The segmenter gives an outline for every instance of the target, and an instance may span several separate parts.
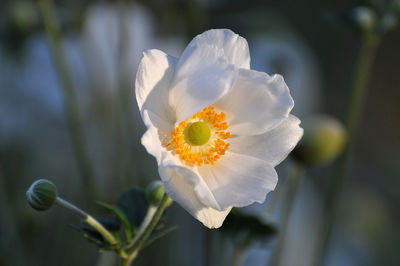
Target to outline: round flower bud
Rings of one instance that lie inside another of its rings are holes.
[[[57,195],[57,189],[55,185],[51,181],[43,179],[41,179],[34,182],[27,191],[26,194],[28,202],[32,208],[39,211],[43,211],[48,209],[52,206],[56,199]]]
[[[165,192],[163,187],[162,182],[158,181],[153,181],[147,186],[146,191],[146,195],[149,202],[154,205],[158,204],[161,200]],[[172,199],[168,197],[168,201],[167,206],[171,205],[173,201]]]
[[[377,21],[377,17],[374,11],[370,8],[363,6],[359,6],[354,9],[352,13],[352,16],[354,20],[360,28],[364,31],[369,31],[373,30],[375,26]]]
[[[312,164],[325,164],[330,162],[337,158],[343,150],[347,141],[347,132],[343,124],[335,118],[327,115],[319,115],[303,122],[304,135],[293,153],[294,157],[300,162]]]

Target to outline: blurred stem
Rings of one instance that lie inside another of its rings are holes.
[[[112,252],[102,252],[99,256],[99,257],[95,265],[96,266],[113,266],[118,265],[118,261],[119,257],[114,253]]]
[[[236,241],[233,241],[234,247],[234,249],[232,259],[230,264],[228,265],[236,266],[240,266],[244,264],[244,261],[248,250],[252,244],[254,240],[254,236],[250,233],[249,233],[242,239],[236,239]]]
[[[59,24],[53,3],[51,0],[39,0],[39,6],[48,39],[50,43],[50,46],[63,94],[65,110],[67,115],[67,119],[70,132],[72,138],[73,146],[78,166],[82,180],[85,193],[91,199],[95,197],[95,193],[92,170],[90,165],[89,156],[85,147],[86,142],[81,119],[79,115],[77,99],[74,89],[73,83],[68,68],[67,60],[64,51],[65,51]]]
[[[352,94],[351,99],[348,105],[346,124],[348,131],[348,146],[338,161],[334,170],[333,179],[326,198],[325,207],[325,215],[321,230],[319,242],[315,256],[314,266],[319,266],[323,265],[330,239],[332,234],[332,230],[336,219],[341,192],[345,181],[347,166],[352,149],[354,145],[361,113],[363,109],[367,92],[369,79],[370,77],[373,64],[380,41],[380,37],[373,33],[369,33],[364,36],[355,67],[352,89]]]
[[[15,208],[17,201],[11,198],[8,194],[10,187],[6,186],[5,178],[5,174],[3,173],[3,169],[0,155],[0,208],[1,212],[0,221],[0,231],[4,230],[1,237],[3,246],[0,248],[3,254],[0,254],[0,262],[8,262],[13,263],[17,265],[28,265],[27,258],[25,250],[24,243],[25,238],[21,235],[18,220],[16,219],[17,215],[15,215],[16,208]],[[5,257],[9,258],[4,261],[3,258]]]
[[[128,33],[129,29],[126,20],[129,16],[129,15],[126,9],[126,3],[122,2],[118,4],[119,21],[118,19],[119,28],[118,53],[117,76],[118,80],[117,87],[117,117],[116,122],[117,136],[117,148],[120,153],[124,155],[122,159],[117,161],[117,166],[116,173],[118,173],[118,177],[123,186],[135,181],[133,178],[137,178],[137,175],[134,175],[134,170],[132,166],[132,161],[135,160],[133,152],[134,150],[134,146],[132,140],[132,136],[135,136],[135,130],[133,124],[134,119],[132,114],[133,110],[133,101],[130,99],[134,98],[133,91],[131,85],[132,84],[131,77],[132,73],[126,74],[126,56],[131,48],[132,50],[134,47],[129,46]],[[134,2],[129,3],[135,8]]]
[[[265,211],[267,214],[272,216],[274,212],[275,212],[279,205],[279,203],[283,201],[283,197],[286,195],[287,191],[286,187],[288,187],[287,182],[288,184],[290,180],[287,180],[291,178],[286,178],[285,180],[284,178],[280,184],[281,188],[274,191],[274,193],[271,193],[269,196],[269,203],[266,205],[265,210]]]
[[[122,257],[122,265],[127,266],[131,265],[132,261],[136,258],[140,250],[145,243],[145,242],[153,231],[157,225],[164,211],[168,207],[170,199],[168,195],[165,193],[157,206],[151,205],[148,210],[146,215],[136,235],[131,244],[126,248],[127,252],[127,257]]]
[[[204,265],[207,266],[211,266],[212,264],[213,252],[213,238],[212,231],[208,230],[205,230],[204,233],[204,237],[205,237],[203,245],[204,255],[203,254],[204,260]]]
[[[288,196],[285,207],[284,207],[281,221],[282,221],[280,230],[280,234],[276,248],[268,265],[278,266],[280,265],[282,254],[283,249],[285,245],[285,241],[289,222],[292,211],[298,192],[305,169],[303,165],[299,163],[295,163],[293,171],[289,182],[288,193],[287,191]]]
[[[368,87],[367,85],[370,80],[369,77],[370,77],[374,59],[375,59],[377,48],[380,42],[379,36],[372,34],[364,37],[359,53],[356,65],[354,78],[352,90],[352,95],[351,100],[349,103],[346,124],[348,130],[349,136],[349,144],[353,144],[355,136],[356,136],[361,112],[362,112],[364,105]]]
[[[239,248],[235,248],[233,255],[232,260],[230,265],[233,266],[242,266],[244,263],[245,256],[248,248],[246,247],[237,247]]]

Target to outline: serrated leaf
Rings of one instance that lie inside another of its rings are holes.
[[[104,202],[98,201],[97,204],[113,212],[122,223],[124,226],[126,234],[127,240],[129,242],[131,241],[132,237],[132,230],[131,225],[128,219],[128,218],[124,212],[120,207],[114,205],[110,205],[110,204]]]
[[[126,191],[121,194],[118,200],[118,206],[125,214],[132,228],[138,228],[142,222],[147,212],[148,206],[149,208],[149,203],[143,190],[137,188],[133,188]]]

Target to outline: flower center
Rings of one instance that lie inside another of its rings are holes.
[[[233,136],[227,130],[229,127],[225,120],[226,116],[224,112],[216,113],[213,106],[209,106],[179,124],[171,134],[172,140],[165,147],[175,154],[179,156],[182,161],[192,166],[200,166],[203,164],[214,164],[220,157],[224,155],[230,144],[224,141]]]
[[[206,144],[210,138],[211,134],[211,132],[210,128],[207,123],[200,121],[191,124],[186,127],[184,132],[185,138],[190,144],[197,146]]]

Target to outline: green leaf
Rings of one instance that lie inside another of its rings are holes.
[[[238,209],[233,209],[226,219],[222,228],[226,232],[234,236],[241,234],[245,234],[249,237],[246,238],[255,238],[262,239],[266,240],[272,237],[276,234],[277,230],[275,226],[262,220],[256,216],[244,214],[237,210]]]
[[[117,206],[111,205],[107,203],[99,201],[97,201],[97,204],[113,212],[122,223],[124,226],[127,239],[127,240],[129,243],[132,239],[132,230],[131,225],[126,215],[122,209]]]
[[[121,194],[118,200],[118,208],[124,212],[132,228],[138,228],[142,222],[147,212],[148,206],[149,208],[149,203],[146,197],[144,190],[136,188],[133,188],[126,191]]]

